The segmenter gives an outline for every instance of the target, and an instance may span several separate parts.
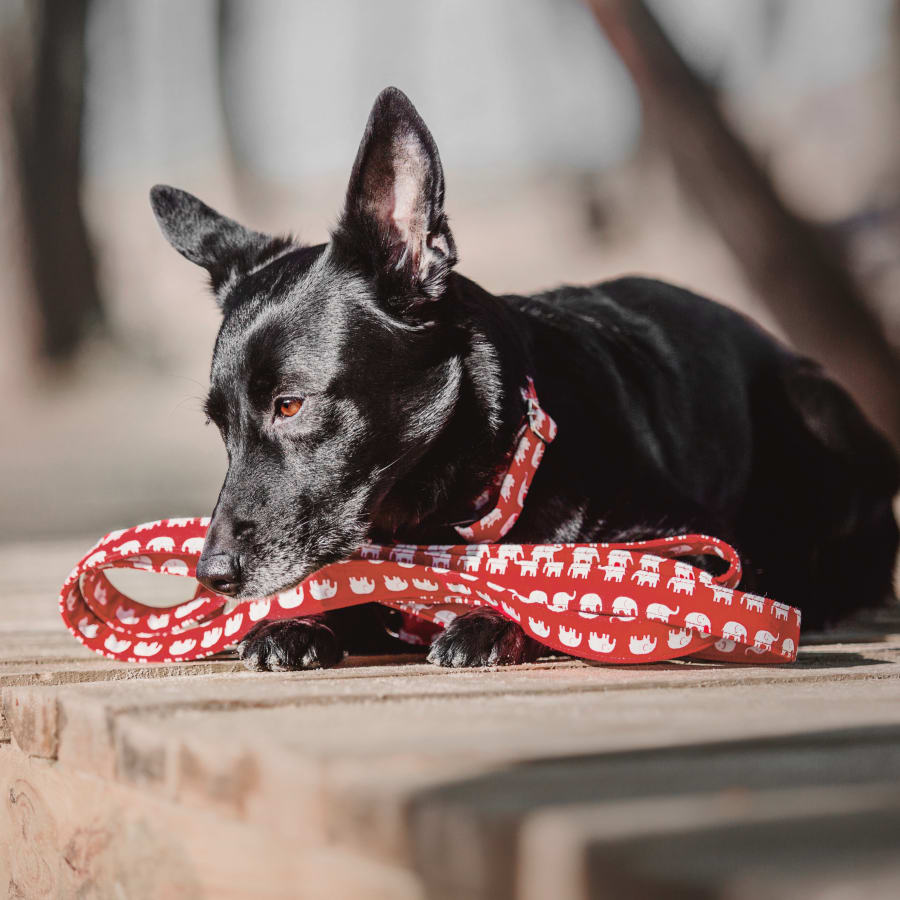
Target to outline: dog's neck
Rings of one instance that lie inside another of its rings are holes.
[[[469,280],[453,274],[444,300],[452,305],[452,325],[461,337],[460,358],[462,377],[453,414],[416,464],[394,484],[377,508],[373,523],[373,536],[402,540],[456,543],[460,540],[452,526],[477,519],[476,500],[492,483],[498,470],[507,464],[526,409],[520,391],[530,373],[528,346],[516,313],[503,299],[494,297]]]

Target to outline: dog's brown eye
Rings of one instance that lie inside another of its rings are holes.
[[[290,397],[291,398],[283,398],[278,401],[278,412],[281,417],[289,418],[295,416],[300,410],[303,404],[302,399]]]

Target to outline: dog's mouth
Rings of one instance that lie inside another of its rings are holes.
[[[313,561],[305,561],[299,566],[295,567],[296,557],[286,557],[284,562],[275,561],[268,555],[262,555],[257,565],[241,566],[241,579],[232,599],[239,601],[251,600],[293,592],[308,579],[327,566],[346,560],[358,546],[358,543],[317,555]]]

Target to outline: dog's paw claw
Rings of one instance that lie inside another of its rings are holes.
[[[498,612],[488,609],[475,609],[455,619],[433,640],[427,658],[430,663],[446,667],[474,667],[517,664],[532,661],[538,657],[541,646],[526,635],[519,625],[505,618]]]
[[[319,667],[326,668],[336,665],[343,658],[343,651],[335,634],[323,621],[312,617],[261,622],[250,631],[238,645],[238,654],[246,667],[252,671],[293,671]]]

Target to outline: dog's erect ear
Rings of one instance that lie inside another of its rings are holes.
[[[366,127],[349,182],[345,208],[336,237],[347,240],[357,252],[361,250],[373,272],[390,295],[410,301],[437,299],[443,292],[447,277],[456,260],[455,246],[444,211],[444,177],[438,151],[432,136],[408,98],[396,88],[386,88],[376,99]]]
[[[155,185],[150,192],[151,205],[163,234],[172,246],[188,260],[208,270],[213,288],[221,305],[223,304],[223,289],[236,277],[263,263],[289,245],[290,241],[251,230],[214,210],[189,193],[166,185]]]

